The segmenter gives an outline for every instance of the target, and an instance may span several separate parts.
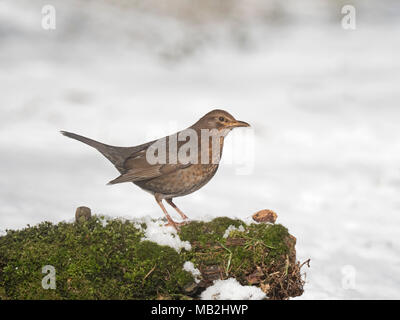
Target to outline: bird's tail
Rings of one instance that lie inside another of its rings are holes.
[[[101,152],[99,149],[101,149],[105,145],[99,142],[83,136],[81,136],[77,134],[65,131],[60,131],[61,134],[68,137],[82,142],[97,149]]]
[[[107,145],[86,137],[73,133],[65,131],[60,131],[61,134],[68,137],[82,142],[96,149],[101,153],[120,170],[126,157],[127,157],[130,152],[129,148],[119,147]]]

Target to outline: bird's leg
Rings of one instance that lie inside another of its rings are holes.
[[[183,219],[185,220],[189,218],[173,203],[172,199],[166,199],[167,203],[173,207],[179,214],[182,218]]]
[[[168,223],[167,222],[166,226],[172,226],[177,230],[178,230],[177,225],[172,219],[165,208],[162,202],[162,199],[156,196],[155,197],[155,198],[158,204],[161,208],[166,216]]]

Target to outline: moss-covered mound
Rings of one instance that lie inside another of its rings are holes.
[[[146,225],[128,221],[110,220],[106,224],[102,218],[95,216],[86,221],[78,223],[60,223],[56,225],[46,222],[17,231],[8,230],[5,236],[0,237],[0,299],[186,299],[197,298],[203,289],[211,285],[213,280],[234,277],[243,285],[257,285],[272,299],[283,299],[303,294],[303,281],[300,274],[300,264],[296,261],[295,248],[295,238],[291,236],[286,228],[278,224],[255,224],[247,225],[241,221],[227,218],[217,218],[210,222],[193,222],[181,227],[179,234],[181,240],[190,242],[192,247],[190,251],[183,249],[178,253],[175,249],[142,239],[145,233]],[[41,269],[47,265],[54,266],[56,273],[56,289],[44,289],[42,285],[43,274]],[[195,280],[190,272],[183,270],[183,264],[190,260],[201,273],[200,282]],[[238,229],[225,233],[229,226],[234,226]]]

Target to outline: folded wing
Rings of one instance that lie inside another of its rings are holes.
[[[120,176],[113,180],[107,184],[114,184],[128,182],[132,182],[148,180],[164,175],[171,173],[179,169],[182,169],[190,166],[192,163],[184,164],[179,163],[173,164],[151,164],[147,161],[146,156],[146,150],[144,150],[127,159],[124,164],[124,171]]]

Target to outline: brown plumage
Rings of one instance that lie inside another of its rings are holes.
[[[177,224],[171,219],[161,200],[165,199],[184,219],[188,217],[172,202],[173,198],[189,194],[199,189],[207,183],[216,173],[222,153],[224,138],[229,131],[236,127],[249,127],[248,123],[237,120],[225,110],[213,110],[205,115],[192,126],[174,135],[133,147],[119,147],[107,145],[73,133],[61,131],[63,135],[80,141],[93,147],[103,154],[117,168],[121,175],[108,183],[113,184],[127,182],[132,182],[153,195],[167,217],[168,223],[176,228]],[[190,140],[190,136],[181,141],[175,137],[184,136],[195,133],[197,137],[193,144],[198,148],[197,154],[191,150],[181,154],[193,156],[190,161],[183,161],[178,155],[179,150],[186,145]],[[160,156],[161,152],[156,153],[153,149],[160,142],[165,142],[165,160],[158,164],[148,160],[149,155]],[[177,141],[177,148],[169,150],[169,142]],[[217,141],[219,149],[213,149],[213,137]],[[209,132],[211,136],[203,138],[202,132]]]

